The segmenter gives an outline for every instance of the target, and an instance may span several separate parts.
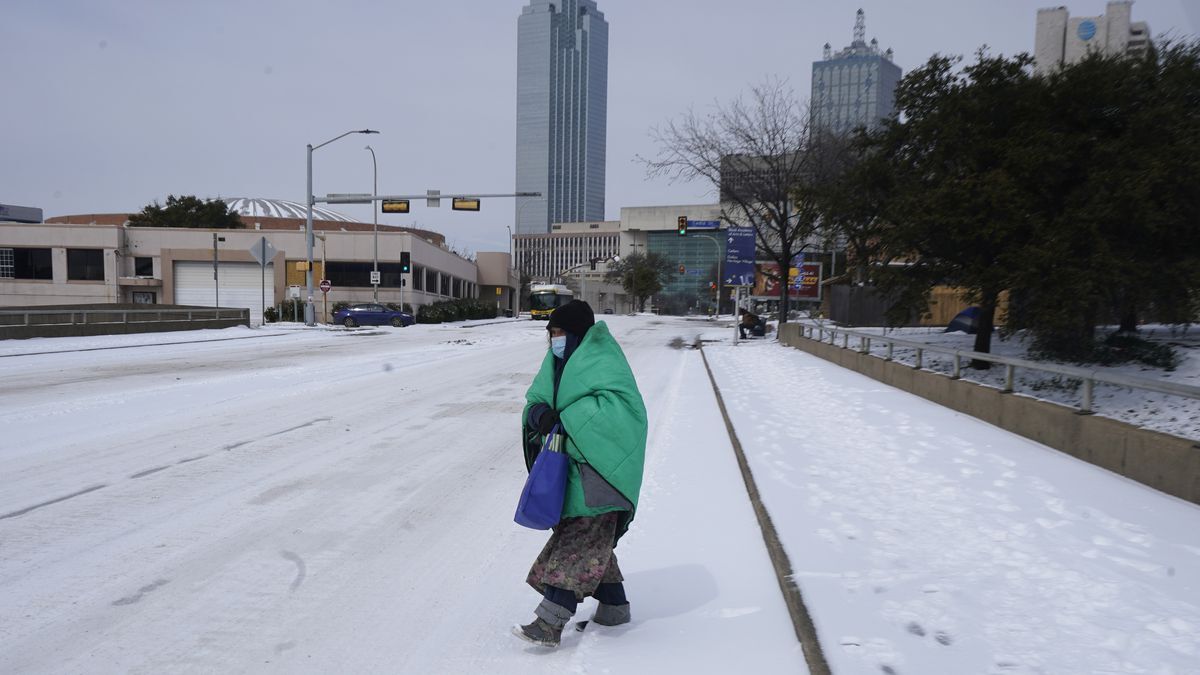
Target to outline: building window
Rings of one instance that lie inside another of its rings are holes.
[[[328,261],[324,277],[329,280],[335,288],[371,288],[370,277],[375,265],[371,262],[350,262]],[[380,288],[401,288],[402,281],[401,265],[397,262],[379,262],[378,267],[380,274]]]
[[[425,274],[425,290],[429,293],[439,293],[438,274],[435,270],[430,269],[426,269]]]
[[[134,304],[156,304],[155,297],[155,292],[149,291],[134,291],[132,294],[132,300]]]
[[[0,278],[5,278],[29,280],[52,280],[51,250],[47,248],[0,248]]]
[[[441,277],[440,294],[446,296],[451,296],[451,278],[446,275],[442,275]]]
[[[135,272],[135,276],[140,277],[153,277],[153,257],[135,257],[134,260]]]
[[[104,281],[103,256],[103,249],[67,249],[67,279],[73,281]]]
[[[417,266],[412,266],[412,277],[414,290],[421,291],[424,289],[424,268]]]

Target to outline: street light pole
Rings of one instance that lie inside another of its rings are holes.
[[[305,325],[310,326],[315,326],[315,311],[313,303],[313,250],[314,242],[312,221],[313,217],[313,207],[315,200],[312,189],[312,152],[317,149],[351,134],[378,134],[377,130],[364,129],[349,131],[315,146],[307,144],[307,161],[306,172],[307,176],[306,197],[306,260],[307,264],[306,277]]]
[[[374,181],[373,185],[372,202],[374,238],[374,250],[372,283],[373,289],[373,302],[378,302],[378,224],[378,208],[376,208],[375,199],[377,195],[377,166],[375,153],[372,147],[369,145],[364,148],[370,151],[372,157]]]

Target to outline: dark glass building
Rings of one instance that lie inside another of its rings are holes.
[[[518,19],[517,125],[516,152],[516,191],[540,191],[542,198],[517,198],[515,208],[517,234],[549,233],[551,223],[601,221],[605,214],[606,122],[608,24],[593,0],[531,0]]]

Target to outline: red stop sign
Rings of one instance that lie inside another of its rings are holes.
[[[324,279],[319,282],[319,287],[321,291],[326,293],[330,291],[332,287],[331,283],[328,279]]]

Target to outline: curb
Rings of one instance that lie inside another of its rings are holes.
[[[0,354],[0,358],[11,358],[15,357],[69,353],[139,348],[143,347],[166,346],[185,344],[190,344],[276,337],[284,333],[270,334],[230,337],[155,343],[149,343],[130,345],[121,345],[101,347],[93,347],[35,352],[26,352],[7,354]]]
[[[702,344],[700,350],[706,369],[732,444],[748,495],[762,532],[763,538],[798,640],[801,644],[810,673],[814,675],[830,675],[831,671],[823,653],[810,613],[805,605],[799,588],[794,581],[792,567],[768,513],[763,503],[742,447],[735,431],[704,351]]]

